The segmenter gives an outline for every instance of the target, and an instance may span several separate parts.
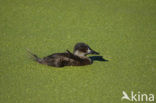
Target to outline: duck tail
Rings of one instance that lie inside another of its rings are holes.
[[[29,49],[26,49],[26,51],[30,54],[34,61],[37,61],[38,63],[42,63],[43,60],[37,56],[37,55],[32,53]]]

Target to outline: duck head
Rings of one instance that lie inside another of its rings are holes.
[[[85,55],[91,54],[95,54],[99,55],[99,53],[90,48],[87,44],[83,43],[77,43],[74,48],[74,55],[76,55],[80,57],[87,56]]]

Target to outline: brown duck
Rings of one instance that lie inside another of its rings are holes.
[[[55,53],[43,58],[39,58],[38,56],[34,54],[29,51],[28,52],[32,55],[34,60],[41,64],[44,64],[50,66],[57,67],[72,66],[82,66],[92,64],[92,60],[88,57],[86,56],[89,54],[99,54],[99,53],[91,49],[87,44],[83,43],[77,43],[74,48],[74,50],[72,54],[71,52],[67,50],[66,52],[62,53]]]

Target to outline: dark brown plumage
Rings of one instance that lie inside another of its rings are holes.
[[[38,56],[34,54],[29,51],[29,53],[33,56],[34,60],[41,64],[45,64],[51,66],[57,67],[72,66],[80,66],[92,64],[92,63],[91,59],[86,56],[86,55],[91,54],[98,54],[100,53],[96,52],[90,48],[87,44],[83,43],[77,43],[74,48],[74,52],[72,54],[71,52],[67,50],[66,52],[62,53],[55,53],[46,57],[42,58],[42,59],[38,57]]]

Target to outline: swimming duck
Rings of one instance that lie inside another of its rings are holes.
[[[86,56],[89,54],[96,54],[98,55],[99,53],[91,49],[87,44],[83,43],[77,43],[74,47],[73,53],[72,54],[69,50],[65,50],[67,51],[63,53],[55,53],[43,58],[39,58],[38,56],[34,54],[29,51],[28,52],[33,56],[34,60],[41,64],[45,64],[49,66],[57,67],[72,66],[82,66],[92,64],[92,60]]]

